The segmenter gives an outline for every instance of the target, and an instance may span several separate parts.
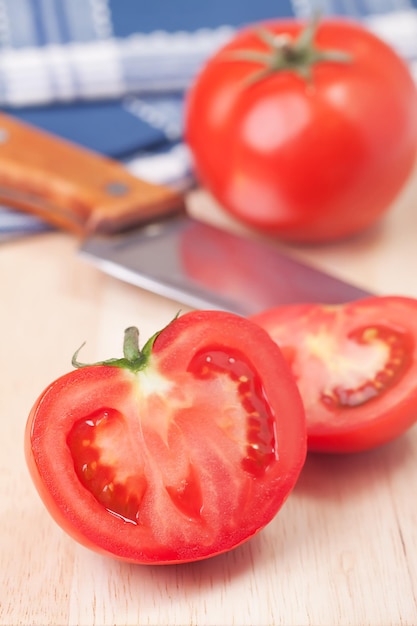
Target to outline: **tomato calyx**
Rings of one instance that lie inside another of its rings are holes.
[[[123,352],[124,356],[121,358],[113,358],[106,360],[93,363],[82,363],[78,361],[78,354],[85,344],[85,341],[74,354],[72,358],[72,363],[73,367],[78,368],[88,367],[94,365],[114,366],[129,370],[135,373],[145,368],[148,362],[152,349],[154,343],[161,331],[156,332],[145,344],[141,351],[139,347],[139,332],[137,327],[132,326],[125,329],[124,333]]]
[[[278,72],[287,71],[293,71],[306,81],[311,81],[311,70],[314,65],[325,62],[349,63],[352,59],[351,55],[341,50],[331,49],[323,50],[316,48],[315,39],[320,18],[316,14],[294,40],[287,33],[275,34],[266,28],[259,28],[257,32],[258,36],[268,47],[267,52],[261,52],[253,49],[237,50],[232,52],[228,55],[235,60],[249,61],[261,64],[263,68],[250,75],[248,82],[255,83]]]

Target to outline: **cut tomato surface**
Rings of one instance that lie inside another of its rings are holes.
[[[176,319],[147,343],[142,352],[133,350],[132,357],[81,367],[56,380],[43,392],[31,411],[26,430],[26,455],[32,476],[42,498],[53,517],[74,538],[89,548],[130,562],[163,564],[198,560],[230,550],[254,535],[274,517],[293,488],[304,462],[306,451],[305,416],[300,396],[293,377],[279,349],[266,332],[250,321],[228,313],[203,311],[189,313]]]
[[[417,418],[417,300],[404,297],[371,297],[344,305],[332,306],[311,304],[276,307],[251,318],[263,327],[280,347],[295,376],[305,407],[306,413],[309,450],[325,452],[353,452],[377,447],[397,437],[414,424]]]

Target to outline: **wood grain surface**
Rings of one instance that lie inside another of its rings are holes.
[[[37,396],[49,382],[71,369],[70,357],[85,339],[84,362],[120,355],[123,328],[132,324],[139,326],[143,339],[167,323],[183,306],[105,276],[76,255],[76,241],[68,235],[53,232],[0,244],[0,365],[0,626],[111,626],[149,625],[154,626],[416,626],[417,618],[417,427],[387,446],[368,453],[341,457],[309,456],[297,486],[277,517],[254,539],[230,553],[200,563],[160,567],[123,564],[95,554],[76,544],[49,518],[32,485],[23,457],[23,434],[28,413]],[[417,175],[389,214],[377,228],[351,241],[319,247],[290,248],[291,253],[381,294],[400,293],[417,297]],[[189,199],[191,210],[224,222],[224,216],[207,195],[196,191]]]

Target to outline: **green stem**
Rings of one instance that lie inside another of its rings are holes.
[[[123,348],[123,353],[125,358],[129,361],[133,362],[140,358],[139,339],[139,332],[137,328],[133,326],[125,329]]]
[[[76,368],[81,368],[93,366],[109,366],[118,367],[131,370],[135,373],[146,368],[151,355],[154,343],[158,336],[164,329],[156,332],[145,344],[142,351],[139,346],[139,332],[137,327],[131,326],[124,331],[123,352],[123,358],[113,358],[106,360],[93,363],[83,363],[77,360],[79,353],[85,344],[85,341],[72,356],[72,366]],[[179,311],[174,319],[173,322],[179,315]]]
[[[107,360],[90,363],[83,363],[78,360],[78,354],[85,344],[84,342],[74,354],[72,358],[72,365],[76,368],[81,368],[93,366],[110,366],[122,368],[137,372],[145,368],[148,362],[154,343],[161,330],[154,334],[146,343],[141,351],[139,347],[139,332],[137,328],[132,326],[126,329],[124,333],[123,352],[124,358],[112,358]]]

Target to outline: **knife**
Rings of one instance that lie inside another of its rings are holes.
[[[151,184],[132,175],[122,164],[52,135],[4,114],[0,114],[0,202],[17,209],[31,213],[60,228],[75,234],[80,240],[80,254],[103,271],[125,281],[196,308],[212,308],[226,310],[243,315],[250,315],[273,306],[295,302],[341,303],[370,295],[364,289],[345,282],[285,255],[272,244],[232,233],[187,216],[184,195],[166,186]]]

